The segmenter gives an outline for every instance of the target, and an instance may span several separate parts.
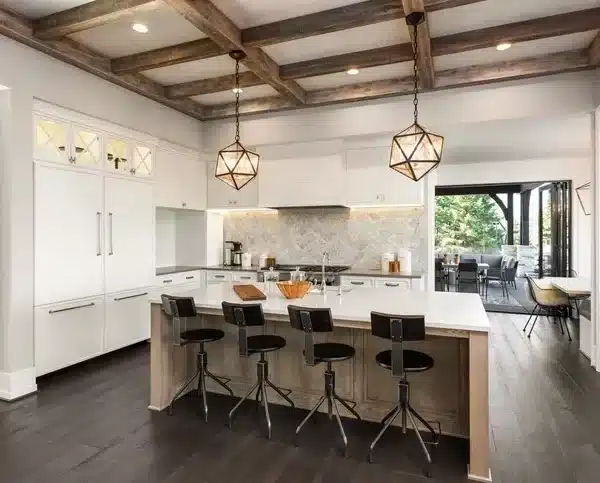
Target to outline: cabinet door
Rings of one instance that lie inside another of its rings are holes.
[[[35,170],[35,293],[35,305],[39,305],[91,296],[104,293],[102,258],[103,250],[102,237],[103,192],[102,177],[96,175],[36,165]]]
[[[182,156],[175,152],[161,149],[157,151],[155,175],[156,183],[154,189],[155,206],[170,208],[182,208],[183,202],[184,179],[181,172]]]
[[[102,168],[102,145],[100,133],[95,130],[79,125],[73,124],[71,129],[72,139],[72,158],[74,164],[85,167]]]
[[[258,183],[257,178],[251,181],[239,191],[234,189],[215,177],[216,163],[208,163],[207,174],[208,179],[207,186],[207,204],[208,208],[221,208],[225,209],[232,208],[250,208],[258,206]],[[258,179],[262,175],[259,168]]]
[[[153,175],[154,165],[154,157],[152,148],[143,144],[135,143],[133,146],[132,169],[131,174],[137,177],[148,178]]]
[[[206,168],[206,163],[187,157],[183,157],[182,160],[183,171],[182,169],[183,181],[183,208],[198,210],[204,210],[207,206],[207,191]]]
[[[106,297],[105,352],[112,351],[150,338],[150,305],[148,301],[148,292],[139,290],[132,292],[124,292]]]
[[[234,272],[232,275],[232,281],[246,283],[253,283],[257,282],[258,278],[258,276],[256,272]]]
[[[228,282],[232,281],[232,276],[231,272],[226,272],[206,271],[206,283],[210,285],[211,284],[221,283]]]
[[[131,158],[132,156],[132,143],[127,139],[117,137],[108,135],[106,136],[105,149],[105,160],[107,169],[116,172],[124,174],[130,174],[133,167]]]
[[[341,284],[343,287],[364,288],[373,288],[374,284],[374,279],[367,277],[362,277],[342,276],[341,279]]]
[[[71,150],[69,142],[69,134],[70,128],[69,123],[61,120],[57,120],[39,115],[34,115],[34,158],[45,161],[64,163],[68,164],[71,160]]]
[[[96,356],[102,354],[104,337],[104,297],[87,299],[35,308],[34,313],[34,341],[36,374],[39,376],[77,363]]]
[[[375,288],[394,288],[402,290],[407,290],[411,289],[412,285],[411,283],[411,279],[392,279],[377,278],[375,281]]]
[[[106,178],[106,207],[105,211],[106,235],[106,292],[110,293],[123,291],[152,285],[154,276],[153,269],[153,261],[154,257],[153,242],[154,235],[153,220],[152,185],[145,183],[115,178]]]

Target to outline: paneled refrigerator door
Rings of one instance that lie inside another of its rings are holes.
[[[153,267],[154,254],[153,245],[154,232],[153,223],[154,210],[153,203],[152,185],[146,183],[114,178],[105,178],[105,199],[106,281],[106,292],[111,293],[144,287],[151,286],[154,278]]]
[[[102,241],[103,181],[100,176],[57,168],[35,165],[35,305],[40,305],[98,295],[104,292],[102,259],[103,249]]]

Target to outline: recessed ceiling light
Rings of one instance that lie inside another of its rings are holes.
[[[238,87],[234,87],[232,90],[233,93],[236,94],[241,94],[243,91],[243,89]]]
[[[356,75],[360,72],[358,68],[350,68],[347,72],[348,75]]]
[[[135,23],[132,25],[132,29],[137,32],[140,33],[147,33],[149,29],[148,29],[147,25],[140,23]]]
[[[505,42],[506,43],[501,43],[496,46],[496,49],[499,51],[504,51],[509,49],[512,45],[511,43]]]

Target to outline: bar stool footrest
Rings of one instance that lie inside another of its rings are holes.
[[[437,447],[439,444],[441,436],[441,425],[440,421],[437,420],[433,421],[428,421],[427,420],[428,424],[437,426],[437,433],[434,428],[432,437],[433,438],[428,440],[424,438],[424,440],[423,440],[425,444],[430,446]]]

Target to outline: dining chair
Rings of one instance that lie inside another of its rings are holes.
[[[528,282],[529,295],[536,304],[522,331],[525,332],[533,316],[536,315],[527,337],[530,338],[532,332],[537,322],[539,316],[543,310],[548,320],[550,312],[555,312],[559,321],[562,334],[564,334],[564,328],[566,328],[569,340],[572,341],[571,336],[567,322],[563,322],[560,312],[564,311],[567,315],[570,306],[568,297],[562,292],[554,287],[548,282],[541,279],[535,281],[526,273],[527,284]]]

